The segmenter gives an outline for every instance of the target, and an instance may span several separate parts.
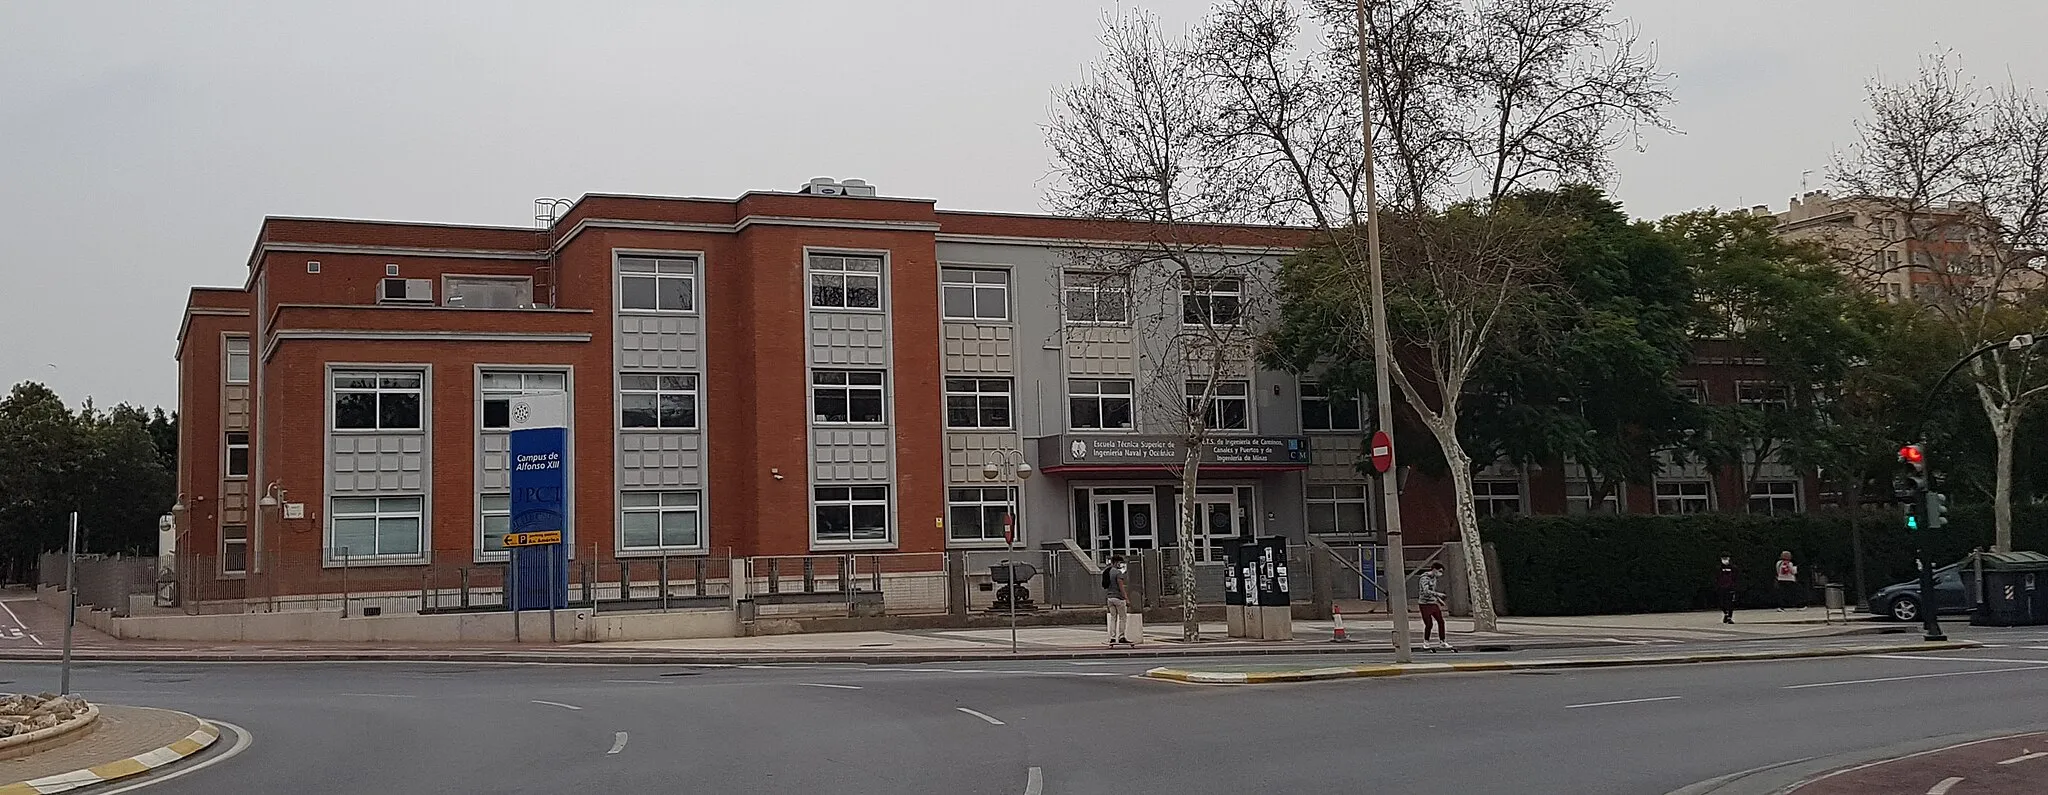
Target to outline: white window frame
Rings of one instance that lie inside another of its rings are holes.
[[[667,253],[614,251],[615,285],[618,311],[623,314],[695,315],[701,303],[699,279],[702,263],[701,255],[690,253]],[[626,303],[628,280],[653,282],[656,306],[652,307],[629,307]],[[679,308],[665,308],[660,306],[664,285],[674,281],[684,282],[682,294],[687,306]]]
[[[1803,496],[1800,481],[1789,479],[1764,479],[1750,482],[1748,489],[1748,509],[1750,513],[1770,515],[1795,514],[1803,512]],[[1765,502],[1765,509],[1759,512],[1757,503],[1761,500]],[[1789,502],[1783,508],[1777,507],[1779,502]]]
[[[1571,474],[1571,471],[1577,469],[1577,465],[1569,465],[1567,469],[1567,476],[1565,482],[1565,501],[1567,515],[1618,515],[1626,512],[1622,494],[1626,485],[1617,484],[1601,501],[1601,505],[1611,505],[1613,510],[1609,512],[1594,512],[1591,496],[1593,485],[1584,477]]]
[[[1183,283],[1181,291],[1182,326],[1189,328],[1221,327],[1231,329],[1244,323],[1244,279],[1236,276],[1209,276],[1190,279]],[[1220,298],[1233,299],[1235,308],[1227,319],[1218,319],[1217,302]]]
[[[329,497],[325,559],[328,564],[376,565],[388,562],[423,562],[427,554],[431,535],[425,495],[336,495]],[[415,551],[400,553],[383,553],[374,549],[368,555],[350,546],[345,562],[336,539],[336,526],[344,520],[368,519],[373,521],[372,539],[381,544],[382,524],[387,520],[412,520],[417,534]],[[336,507],[343,502],[373,500],[370,512],[343,512]],[[418,506],[408,510],[404,505],[408,500]]]
[[[331,431],[342,433],[366,433],[400,431],[423,432],[427,426],[426,386],[429,374],[423,369],[360,367],[337,368],[328,372],[330,420]],[[346,394],[372,394],[377,418],[371,427],[340,427],[340,397]],[[384,426],[382,405],[386,395],[413,396],[415,405],[415,423],[410,426]],[[341,387],[338,383],[344,378],[367,378],[375,379],[377,386],[371,388]],[[417,385],[412,387],[389,387],[384,384],[386,379],[407,379],[417,379]]]
[[[248,335],[224,335],[223,340],[223,375],[224,383],[230,385],[246,385],[250,383],[251,368],[252,364],[250,351],[251,339]],[[237,360],[240,364],[240,372],[237,376]]]
[[[1203,380],[1189,380],[1184,382],[1186,416],[1192,419],[1204,392],[1210,383],[1214,384],[1214,391],[1203,417],[1207,429],[1211,431],[1248,433],[1253,431],[1253,409],[1250,380],[1242,379],[1214,379],[1213,381]],[[1221,421],[1225,402],[1242,403],[1242,425],[1225,426]]]
[[[450,308],[496,310],[519,309],[531,309],[535,307],[533,300],[533,278],[524,276],[480,275],[459,274],[443,274],[441,286],[441,305]],[[481,286],[486,283],[508,284],[523,287],[523,300],[515,301],[512,306],[470,306],[459,302],[463,287],[474,285]]]
[[[1375,527],[1371,484],[1364,482],[1345,483],[1311,483],[1306,485],[1304,527],[1311,534],[1336,533],[1375,533]],[[1357,506],[1361,525],[1355,530],[1344,529],[1343,515],[1345,506]],[[1316,517],[1320,514],[1327,514],[1330,529],[1317,529]]]
[[[487,431],[509,431],[509,404],[512,399],[524,396],[567,391],[568,372],[561,370],[518,370],[493,368],[479,371],[477,388],[479,401],[477,420],[480,429]],[[502,425],[491,425],[489,418],[491,403],[500,400],[505,401],[508,415],[506,423]],[[487,382],[494,378],[517,377],[520,383],[519,389],[512,389],[491,385]],[[559,386],[549,386],[549,381],[559,381]]]
[[[1526,514],[1523,482],[1518,479],[1492,478],[1476,478],[1472,481],[1475,511],[1479,517]],[[1505,494],[1500,490],[1505,485],[1510,491]],[[1507,505],[1504,510],[1503,503]]]
[[[887,387],[888,379],[886,371],[862,369],[819,369],[811,371],[811,413],[813,424],[821,426],[882,426],[888,424],[889,410]],[[820,413],[818,396],[822,390],[840,392],[846,410],[845,419],[831,419]],[[874,392],[878,408],[877,418],[873,420],[854,420],[852,410],[853,398],[856,391],[861,393]],[[821,378],[829,379],[838,376],[842,382],[837,384],[821,383]],[[853,384],[856,377],[864,381],[873,379],[874,383]]]
[[[477,557],[487,559],[503,559],[509,557],[509,549],[502,546],[503,534],[509,531],[511,514],[509,493],[484,493],[478,495],[478,514],[477,535],[474,541]],[[503,529],[493,533],[490,527],[493,519],[503,519]],[[490,543],[492,535],[498,536],[499,544],[495,549]]]
[[[1317,382],[1307,381],[1298,384],[1298,399],[1301,424],[1303,432],[1351,432],[1362,431],[1364,416],[1362,400],[1356,395],[1346,398],[1337,398],[1331,395],[1329,389]],[[1350,425],[1338,425],[1335,407],[1344,402],[1351,403],[1354,423]],[[1323,418],[1319,425],[1310,423],[1313,416]],[[1311,410],[1311,404],[1317,404],[1318,408]]]
[[[1101,378],[1069,378],[1066,383],[1067,403],[1067,427],[1071,431],[1132,432],[1138,427],[1135,382],[1131,379]],[[1092,398],[1096,401],[1098,418],[1107,416],[1104,400],[1122,398],[1128,405],[1129,424],[1124,426],[1103,425],[1095,427],[1080,426],[1075,423],[1074,400]],[[1096,384],[1096,392],[1078,392],[1077,386],[1084,383]],[[1121,384],[1125,389],[1121,392],[1105,391],[1109,384]]]
[[[618,414],[616,420],[621,431],[699,431],[703,425],[701,410],[701,381],[695,373],[673,372],[635,372],[618,373]],[[637,397],[653,396],[654,425],[628,425],[627,402],[628,396]],[[683,424],[664,424],[667,420],[664,404],[671,399],[680,400],[684,405],[687,417]],[[651,388],[642,384],[652,383]]]
[[[812,497],[812,544],[816,547],[851,547],[892,545],[895,541],[895,526],[891,501],[892,489],[888,484],[860,484],[814,485]],[[863,508],[878,508],[882,511],[883,533],[881,537],[857,537],[852,517]],[[828,510],[837,511],[842,509],[846,511],[848,519],[848,537],[827,539],[822,535],[824,528],[824,512]]]
[[[248,569],[249,532],[246,524],[221,525],[219,536],[219,574],[224,578],[240,578],[246,576]],[[239,547],[241,554],[241,568],[230,568],[230,550]],[[240,529],[240,538],[233,537],[229,532],[234,529]]]
[[[954,376],[945,376],[944,381],[945,390],[946,428],[953,430],[1009,430],[1015,427],[1013,379]],[[956,401],[966,404],[971,402],[974,407],[973,424],[955,424],[953,410]],[[987,424],[983,421],[984,413],[990,402],[999,400],[1007,421],[1000,424]],[[989,391],[990,385],[999,385],[1000,391]]]
[[[1004,544],[1003,521],[1004,515],[1017,516],[1018,507],[1014,499],[1017,487],[1013,485],[953,485],[948,487],[948,497],[946,519],[947,542],[954,545],[1000,545]],[[972,513],[978,533],[970,536],[961,534],[962,526],[961,515],[964,510]],[[1021,547],[1027,541],[1021,536],[1022,521],[1013,518],[1020,533],[1015,542]]]
[[[1660,479],[1654,484],[1656,512],[1660,515],[1681,515],[1713,512],[1713,481],[1693,479]]]
[[[940,270],[941,278],[941,310],[943,319],[972,322],[1007,322],[1011,320],[1011,271],[1003,268],[943,265]],[[1001,308],[999,314],[989,315],[982,313],[983,293],[995,293],[999,300]],[[963,315],[953,313],[950,309],[952,296],[963,292],[968,300],[969,314]],[[997,278],[995,282],[984,281],[989,277]]]
[[[620,556],[657,555],[680,552],[699,552],[708,548],[702,491],[692,489],[673,489],[651,490],[632,489],[619,492],[619,509],[615,538],[616,548]],[[627,540],[627,525],[631,517],[652,515],[655,519],[656,545],[628,545]],[[691,524],[695,537],[691,543],[667,544],[669,529],[667,523],[672,519],[681,522],[685,516]]]
[[[1756,408],[1765,411],[1784,411],[1789,409],[1790,399],[1790,388],[1782,383],[1767,381],[1739,381],[1736,385],[1736,400],[1739,405]]]
[[[245,431],[229,431],[224,434],[225,450],[223,460],[224,480],[244,480],[248,478],[251,464],[250,456],[252,451],[250,443],[251,435]],[[242,453],[241,470],[237,472],[234,464],[235,454],[238,449]],[[238,444],[236,437],[241,437]]]
[[[1113,273],[1086,271],[1061,271],[1061,308],[1063,321],[1069,325],[1124,326],[1131,324],[1132,313],[1130,288],[1128,277]],[[1104,295],[1117,296],[1122,311],[1120,317],[1104,319],[1101,312]],[[1088,318],[1075,318],[1075,306],[1089,306]],[[1084,295],[1086,300],[1077,303]]]
[[[815,251],[806,253],[806,285],[809,294],[808,301],[809,308],[832,311],[865,312],[881,312],[887,306],[886,285],[887,257],[881,254],[874,253]],[[873,306],[855,305],[852,300],[852,284],[855,279],[865,280],[869,278],[874,280],[875,302]],[[837,279],[839,286],[839,304],[821,303],[818,291],[821,279],[827,281]],[[873,263],[874,269],[870,271],[864,267],[849,267],[855,263]]]

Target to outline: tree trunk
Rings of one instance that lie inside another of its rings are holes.
[[[1497,628],[1497,619],[1492,602],[1490,582],[1477,520],[1476,508],[1472,490],[1471,461],[1456,438],[1454,428],[1436,432],[1452,474],[1458,525],[1467,563],[1466,570],[1470,585],[1474,632],[1494,632]]]
[[[1992,551],[2010,551],[2012,547],[2012,512],[2011,508],[2015,437],[2018,424],[2017,412],[2008,407],[2001,419],[1993,422],[1993,429],[1996,443],[1995,491],[1994,500],[1995,536]]]
[[[1176,532],[1180,549],[1178,571],[1181,595],[1184,642],[1193,643],[1199,640],[1200,626],[1197,610],[1196,577],[1196,551],[1195,530],[1198,519],[1197,486],[1201,451],[1198,440],[1190,440],[1184,461],[1181,479],[1181,510]]]

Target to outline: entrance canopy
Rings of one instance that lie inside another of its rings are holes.
[[[1164,472],[1185,464],[1187,443],[1180,437],[1169,435],[1109,434],[1063,434],[1038,438],[1040,470],[1047,474],[1077,474],[1098,473],[1134,475]],[[1305,437],[1229,435],[1210,440],[1201,446],[1200,465],[1204,472],[1268,472],[1304,470],[1311,464],[1309,445]]]

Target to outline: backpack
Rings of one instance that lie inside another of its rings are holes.
[[[1115,586],[1113,581],[1114,565],[1104,567],[1101,577],[1101,585],[1104,590],[1112,590]]]

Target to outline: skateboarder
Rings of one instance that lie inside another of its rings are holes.
[[[1455,650],[1448,642],[1447,633],[1442,610],[1446,597],[1442,589],[1441,582],[1445,567],[1440,561],[1432,563],[1419,579],[1417,600],[1420,608],[1424,629],[1423,648],[1434,651],[1438,648],[1445,650]],[[1432,645],[1430,639],[1432,624],[1435,628],[1437,644]]]
[[[1117,554],[1103,571],[1102,582],[1107,598],[1109,645],[1132,645],[1130,640],[1125,637],[1125,625],[1128,609],[1128,596],[1126,584],[1127,567],[1125,556]]]

